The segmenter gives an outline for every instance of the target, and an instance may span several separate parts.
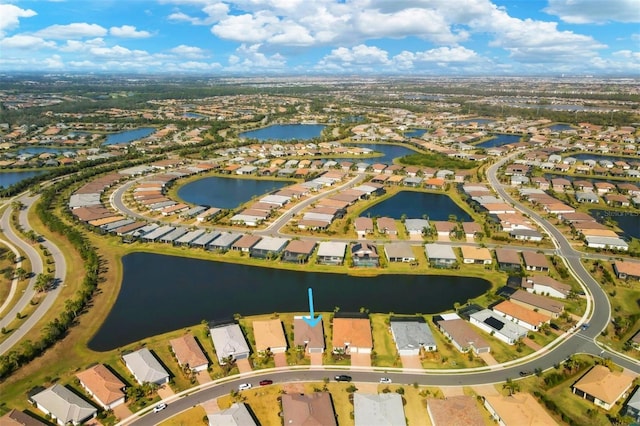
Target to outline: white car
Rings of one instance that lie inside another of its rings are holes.
[[[163,403],[160,403],[153,408],[153,412],[156,413],[157,413],[163,410],[167,407],[167,404]]]
[[[238,386],[239,391],[247,390],[252,388],[252,385],[248,383],[243,383]]]
[[[379,383],[384,384],[391,384],[392,382],[392,380],[390,378],[384,377],[380,379]]]

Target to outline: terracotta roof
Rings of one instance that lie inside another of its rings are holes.
[[[276,348],[287,347],[287,344],[281,321],[276,319],[271,320],[262,320],[253,322],[254,335],[256,344],[256,349],[259,351],[265,351],[269,348]]]
[[[485,424],[482,413],[479,409],[475,398],[470,396],[462,395],[441,399],[431,398],[427,399],[427,407],[432,423],[437,426],[484,426]]]
[[[596,365],[575,383],[573,387],[609,404],[614,404],[631,385],[635,377],[630,374],[621,372],[612,372],[606,367],[602,365]]]
[[[514,425],[534,425],[538,426],[553,425],[559,425],[544,409],[533,396],[527,393],[517,393],[511,396],[486,396],[485,399],[502,420],[505,425],[509,426]]]
[[[122,381],[115,376],[111,371],[102,364],[97,365],[77,374],[76,377],[81,381],[83,385],[93,393],[97,399],[105,405],[109,405],[124,396],[122,389],[126,386]]]
[[[617,272],[620,273],[635,277],[640,277],[640,262],[624,261],[614,261],[614,267]]]
[[[178,338],[170,340],[170,344],[175,355],[181,365],[185,366],[187,365],[191,368],[195,368],[199,366],[206,365],[209,363],[205,355],[192,334],[187,334]]]
[[[492,258],[490,250],[487,248],[482,247],[462,246],[461,249],[463,258],[475,259],[480,260],[491,260]]]
[[[369,319],[341,318],[334,318],[333,323],[333,347],[343,347],[348,343],[350,347],[367,348],[373,348],[371,327]]]
[[[503,301],[492,308],[495,312],[504,314],[512,317],[518,320],[534,326],[538,326],[549,321],[551,317],[526,308],[509,301]]]
[[[285,394],[281,396],[284,425],[325,426],[337,426],[337,424],[330,394],[326,392],[316,392],[311,394]]]

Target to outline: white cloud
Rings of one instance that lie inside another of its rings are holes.
[[[63,69],[64,67],[64,63],[59,55],[52,55],[51,57],[47,58],[43,61],[44,66],[49,69]]]
[[[264,42],[279,32],[280,22],[279,18],[273,15],[269,12],[259,12],[254,15],[250,14],[245,14],[234,16],[229,16],[222,20],[211,29],[212,33],[222,38],[241,42],[254,43]]]
[[[168,18],[170,21],[183,22],[188,22],[194,25],[211,25],[226,17],[229,11],[229,6],[225,3],[221,2],[209,3],[194,2],[196,3],[200,3],[201,9],[205,16],[206,17],[194,17],[180,11],[177,11],[169,15]]]
[[[567,23],[580,24],[615,22],[634,23],[640,22],[640,3],[636,0],[604,0],[600,1],[590,0],[549,0],[549,6],[543,10],[547,13],[556,16]]]
[[[101,37],[107,35],[107,30],[101,26],[96,24],[80,23],[74,23],[66,25],[52,25],[36,32],[35,35],[43,38],[60,39],[76,39],[88,37]]]
[[[36,50],[45,48],[52,49],[56,47],[56,42],[46,41],[42,38],[29,35],[24,35],[20,34],[14,36],[5,38],[0,40],[0,47],[6,49],[15,49]]]
[[[415,55],[416,61],[421,62],[455,63],[468,63],[477,61],[479,58],[476,52],[461,46],[451,48],[447,47],[442,47],[416,53]]]
[[[135,26],[124,25],[120,27],[111,27],[109,32],[112,36],[126,38],[147,38],[152,35],[147,31],[141,31],[137,30]]]
[[[331,51],[331,53],[323,58],[322,63],[336,63],[343,66],[358,65],[386,65],[390,64],[387,52],[375,46],[358,45],[351,48],[340,47]]]
[[[180,45],[170,49],[170,52],[182,57],[193,59],[202,58],[206,56],[205,50],[195,46]]]
[[[30,9],[23,9],[11,4],[0,4],[0,37],[4,36],[5,32],[19,26],[19,22],[20,18],[26,18],[35,16],[37,13]]]
[[[265,70],[280,71],[287,65],[284,57],[278,53],[267,57],[264,53],[260,52],[261,44],[257,44],[249,45],[243,44],[235,50],[235,54],[229,56],[229,66],[226,70],[235,72],[252,73],[259,72]]]

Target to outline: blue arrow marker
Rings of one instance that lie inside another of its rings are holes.
[[[321,319],[322,318],[321,314],[314,318],[314,312],[313,297],[312,288],[308,288],[308,292],[310,315],[309,317],[304,317],[303,315],[302,319],[311,327],[315,327]]]

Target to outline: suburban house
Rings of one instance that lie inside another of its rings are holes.
[[[215,413],[207,415],[209,426],[216,426],[220,425],[229,426],[258,426],[258,425],[249,411],[245,403],[233,403],[230,407]]]
[[[69,389],[59,384],[56,384],[32,396],[30,400],[38,409],[55,420],[58,425],[65,426],[71,424],[78,425],[87,421],[95,417],[97,413],[97,409]]]
[[[344,262],[345,252],[346,254],[347,243],[341,242],[325,241],[321,241],[319,245],[317,253],[316,261],[318,264],[331,265],[342,265]]]
[[[256,345],[256,350],[259,354],[263,354],[269,351],[274,354],[277,353],[284,353],[287,349],[287,343],[282,323],[279,319],[273,319],[271,320],[262,320],[253,322],[253,328]]]
[[[635,423],[640,423],[640,393],[638,390],[639,388],[637,387],[631,396],[626,402],[621,412],[622,415],[631,417]]]
[[[310,425],[337,426],[336,415],[333,406],[331,396],[328,392],[316,392],[309,394],[292,393],[281,395],[282,412],[283,422],[284,425]]]
[[[553,318],[558,318],[564,309],[564,305],[560,302],[544,296],[530,293],[524,290],[518,290],[510,296],[510,300],[514,303],[518,304],[532,310],[536,310],[541,313],[549,315]]]
[[[449,268],[457,266],[457,258],[451,246],[432,243],[425,245],[425,252],[428,260],[431,267],[442,268]]]
[[[126,354],[122,356],[123,361],[136,380],[139,384],[150,383],[161,385],[169,382],[169,374],[155,357],[149,349],[144,348],[137,351]]]
[[[343,353],[348,355],[354,353],[370,354],[373,348],[372,335],[370,321],[368,318],[338,318],[334,317],[333,324],[333,335],[332,344],[334,353]]]
[[[270,259],[276,258],[283,251],[289,240],[285,238],[273,237],[265,236],[256,244],[250,249],[250,256],[255,258]]]
[[[422,317],[400,317],[396,318],[392,317],[390,321],[391,332],[395,342],[398,352],[400,356],[406,356],[419,355],[422,348],[426,351],[434,351],[437,349],[435,340],[430,328]]]
[[[484,310],[472,313],[469,319],[470,323],[478,327],[502,341],[510,345],[514,344],[520,339],[527,335],[527,329],[488,309],[484,309]]]
[[[499,269],[506,271],[521,271],[521,263],[520,256],[518,251],[512,249],[500,248],[496,248],[495,251],[496,255],[496,259],[498,264]]]
[[[444,314],[436,316],[433,320],[440,330],[460,352],[465,353],[471,350],[477,354],[490,352],[490,347],[488,342],[474,330],[469,323],[465,321],[456,314]]]
[[[425,230],[430,228],[429,220],[423,219],[406,219],[404,224],[406,230],[409,235],[414,236],[422,236]]]
[[[351,255],[352,263],[354,267],[379,267],[379,256],[377,252],[377,248],[375,245],[364,242],[362,243],[356,243],[351,246]]]
[[[558,424],[537,401],[530,393],[519,392],[509,396],[484,396],[484,406],[488,410],[492,417],[499,425],[504,426],[535,425],[538,426],[557,426]]]
[[[401,426],[406,424],[405,414],[403,408],[402,396],[394,392],[378,394],[372,394],[356,392],[353,394],[354,416],[354,426],[386,425]]]
[[[412,248],[409,243],[403,242],[397,242],[395,243],[388,243],[384,245],[384,250],[386,258],[390,262],[414,262],[416,258]]]
[[[522,254],[526,270],[531,271],[536,271],[545,272],[549,271],[549,264],[547,259],[545,255],[541,253],[534,252],[528,251],[523,251]]]
[[[463,259],[463,263],[468,264],[481,264],[488,265],[492,263],[492,258],[491,253],[489,249],[484,247],[462,246],[461,249]]]
[[[397,235],[398,232],[395,220],[391,218],[387,217],[379,217],[376,221],[378,232],[382,234],[391,235]]]
[[[125,399],[124,389],[126,385],[110,370],[102,364],[98,364],[76,375],[81,385],[94,400],[106,410],[111,410],[115,407],[124,403]]]
[[[562,283],[546,275],[535,275],[533,276],[523,277],[521,285],[524,289],[531,293],[540,294],[558,298],[565,299],[568,297],[572,290],[570,285]]]
[[[179,365],[183,368],[188,368],[194,372],[206,371],[209,365],[209,362],[205,354],[193,335],[189,334],[186,334],[182,336],[171,340],[170,341],[171,350],[175,355]]]
[[[449,238],[451,234],[456,230],[457,224],[453,222],[445,221],[435,221],[431,222],[435,229],[438,237],[445,238]]]
[[[366,238],[366,234],[372,234],[374,231],[373,219],[366,217],[359,217],[354,220],[354,225],[358,238]]]
[[[236,241],[231,245],[231,249],[234,250],[243,252],[247,253],[263,238],[257,235],[245,234]]]
[[[286,262],[301,263],[306,263],[313,252],[315,248],[316,244],[314,241],[300,240],[290,240],[283,252],[282,260]]]
[[[613,269],[616,275],[620,279],[629,279],[640,280],[640,262],[626,261],[619,261],[617,260],[613,262]]]
[[[236,360],[249,358],[250,353],[250,349],[247,343],[240,327],[238,324],[230,324],[211,328],[210,333],[218,360],[221,365],[226,364],[228,358]]]
[[[509,233],[510,237],[517,240],[526,241],[539,242],[543,240],[543,235],[538,231],[534,229],[512,229]]]
[[[485,426],[483,414],[477,405],[476,398],[468,395],[459,395],[457,396],[449,396],[445,399],[433,398],[427,398],[427,411],[432,425],[437,426]]]
[[[551,317],[529,309],[506,300],[493,306],[492,310],[499,315],[503,316],[508,320],[525,328],[532,331],[538,331],[542,324],[549,324]]]
[[[23,411],[13,409],[1,417],[0,418],[0,425],[5,426],[46,426],[48,425],[35,418]]]
[[[633,375],[623,372],[612,372],[606,366],[600,365],[595,365],[572,386],[572,392],[577,395],[592,402],[596,405],[606,410],[610,410],[618,400],[624,396],[631,387],[635,378]]]
[[[302,316],[294,316],[294,343],[296,347],[303,348],[306,353],[324,353],[325,349],[325,343],[323,325],[323,321],[321,320],[313,327],[310,326],[308,322],[304,320]]]

